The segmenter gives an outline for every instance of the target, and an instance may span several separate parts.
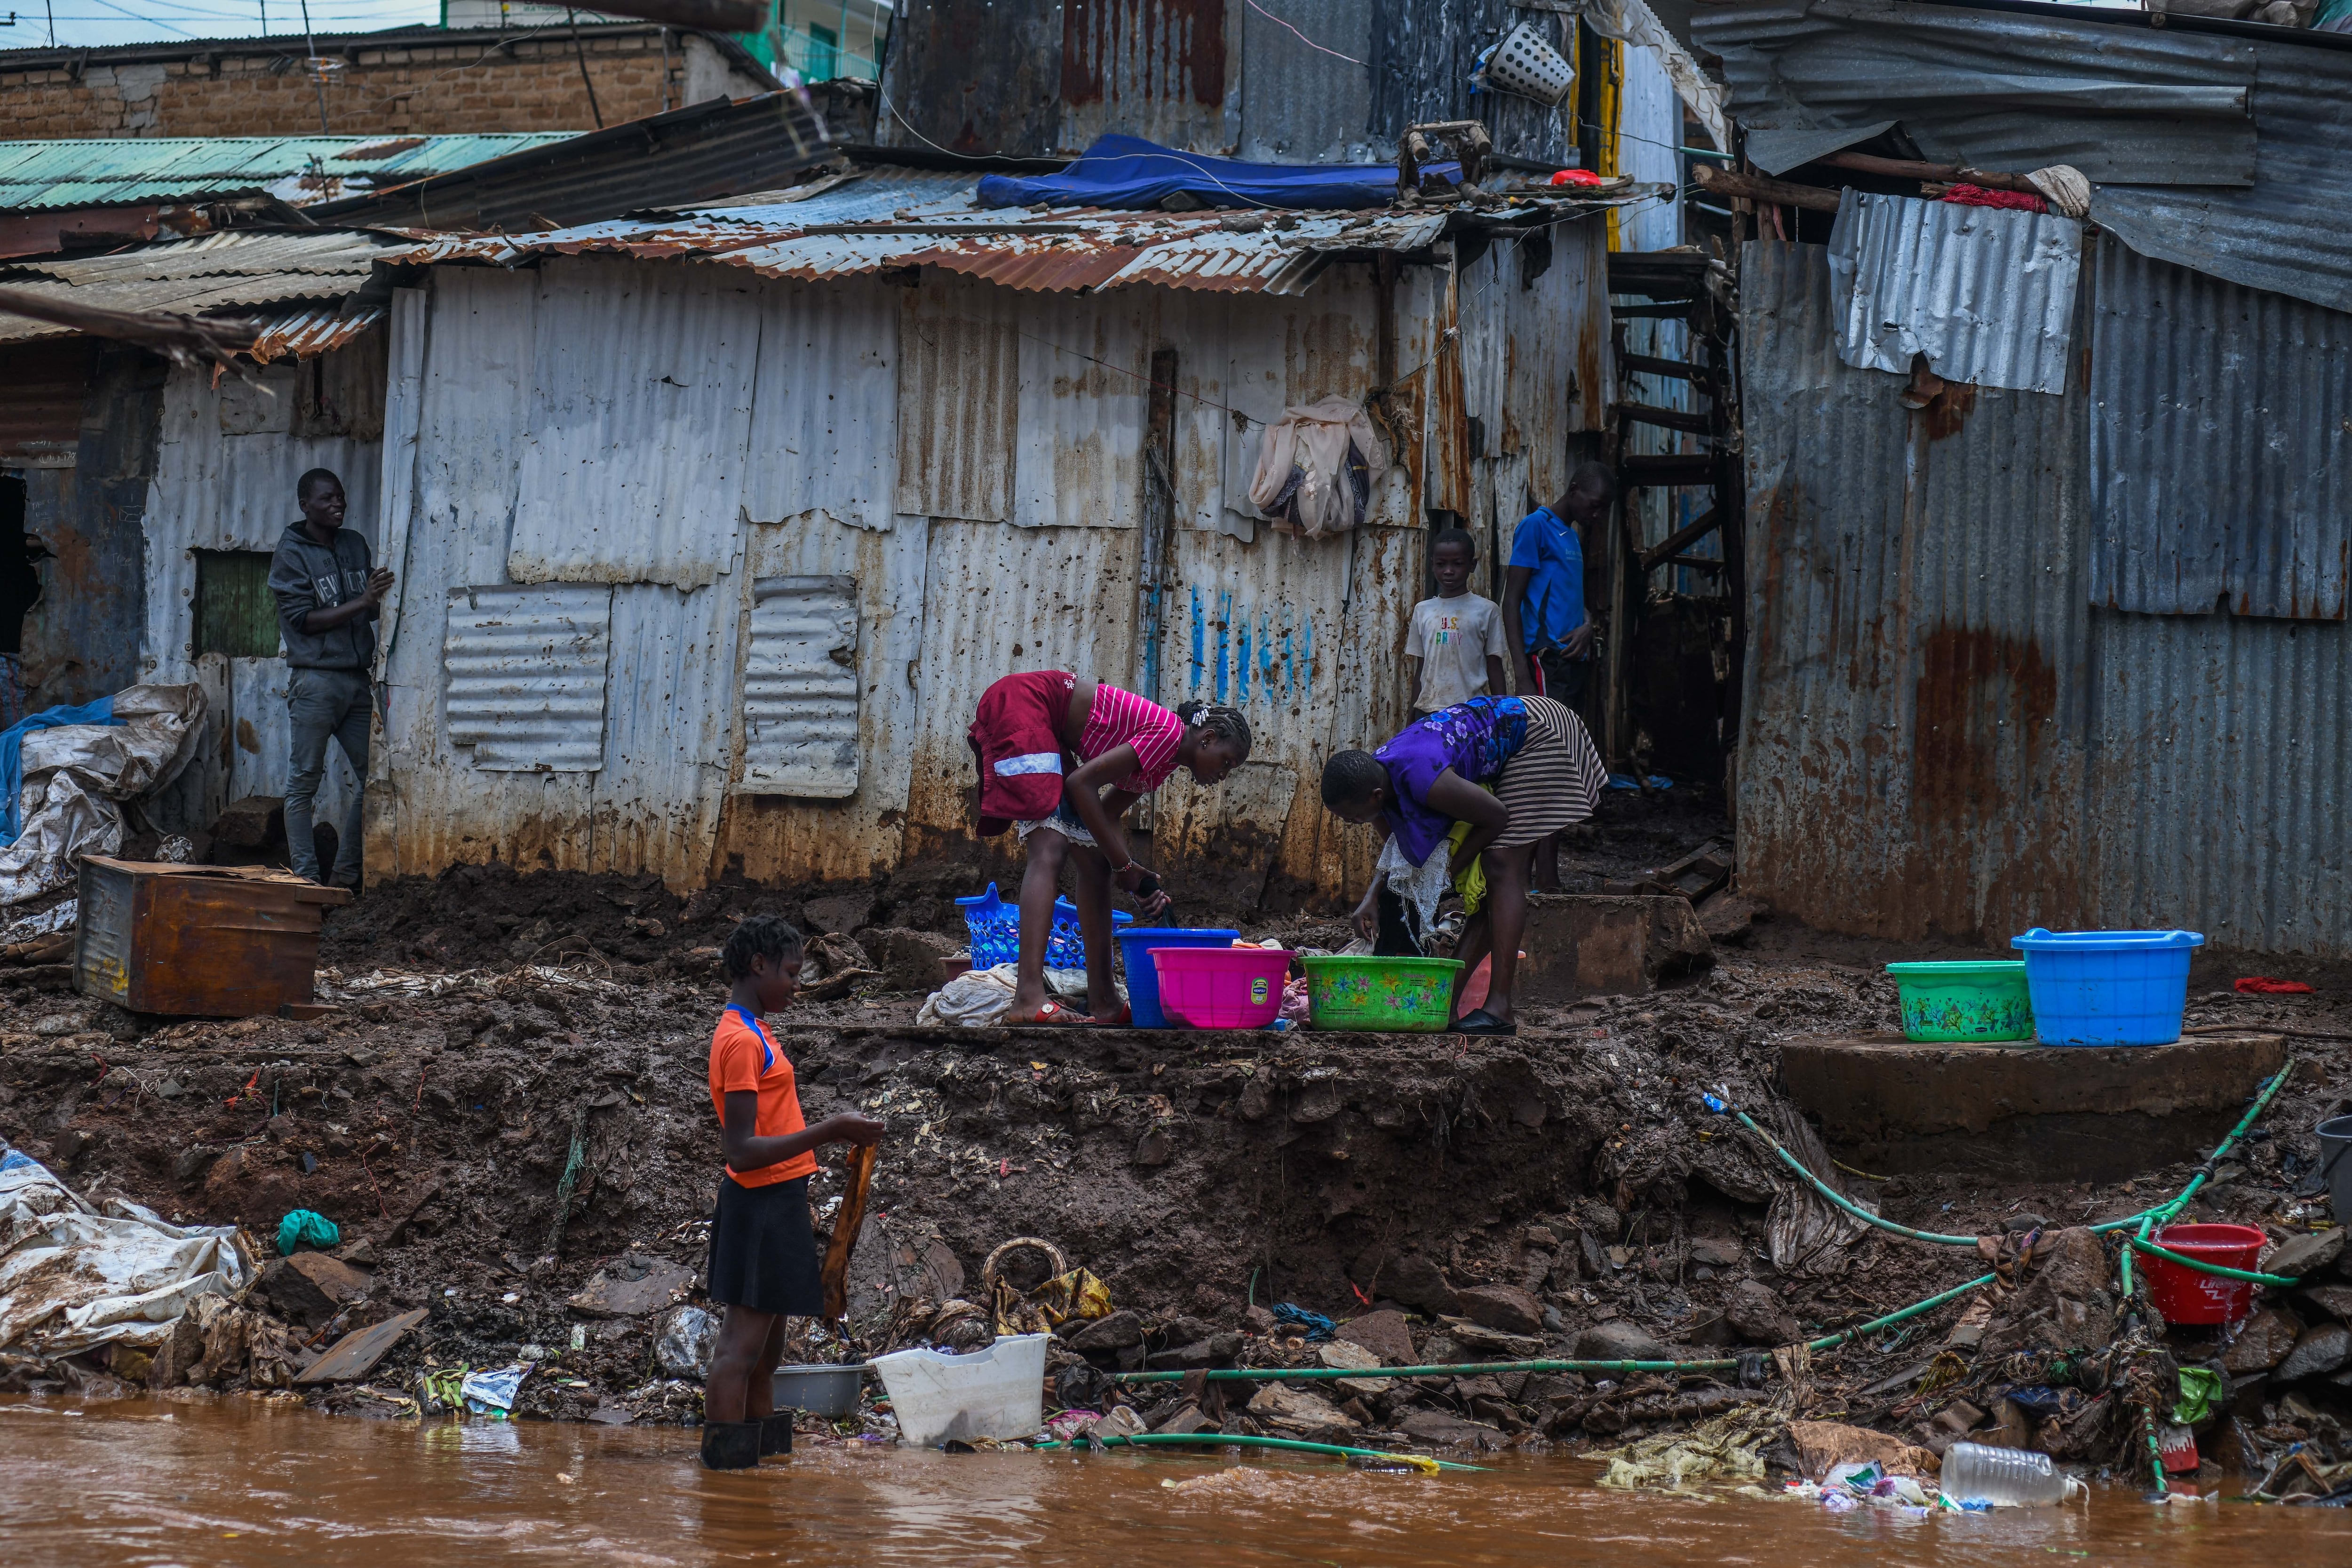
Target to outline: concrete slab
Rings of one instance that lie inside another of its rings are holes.
[[[1912,1043],[1897,1036],[1826,1036],[1795,1039],[1781,1046],[1780,1078],[1790,1098],[1818,1119],[1825,1140],[1850,1163],[1882,1174],[1946,1172],[2001,1176],[2010,1180],[2110,1181],[2177,1161],[2201,1159],[2239,1118],[2255,1091],[2286,1061],[2286,1042],[2280,1035],[2247,1032],[2190,1037],[2166,1047],[2053,1048]]]
[[[1686,899],[1665,896],[1557,895],[1531,894],[1523,947],[1528,957],[1520,968],[1522,1001],[1549,1002],[1607,994],[1637,994],[1653,991],[1661,981],[1711,965],[1713,947]]]

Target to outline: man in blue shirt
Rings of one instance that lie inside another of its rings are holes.
[[[1501,609],[1519,694],[1547,696],[1573,710],[1580,710],[1588,689],[1598,627],[1589,608],[1581,533],[1601,527],[1607,517],[1614,480],[1606,465],[1591,461],[1577,468],[1559,501],[1524,516],[1516,529],[1507,568]],[[1559,890],[1557,833],[1533,846],[1533,883],[1538,890]]]
[[[1523,518],[1517,527],[1507,564],[1502,606],[1506,632],[1516,660],[1516,683],[1521,695],[1546,695],[1571,709],[1579,709],[1586,691],[1598,628],[1588,608],[1581,533],[1599,527],[1606,518],[1612,488],[1611,471],[1601,463],[1589,462],[1577,468],[1560,500]]]

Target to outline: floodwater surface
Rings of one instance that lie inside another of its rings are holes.
[[[1794,1500],[1632,1495],[1598,1489],[1590,1462],[1505,1457],[1481,1473],[1402,1474],[1351,1470],[1333,1462],[1215,1455],[995,1453],[957,1457],[855,1444],[810,1449],[751,1472],[714,1475],[698,1468],[693,1431],[478,1422],[461,1425],[340,1418],[237,1399],[211,1404],[0,1399],[0,1560],[9,1564],[399,1564],[534,1561],[572,1563],[1069,1564],[1076,1568],[1272,1565],[1607,1564],[1619,1568],[1757,1564],[1778,1568],[1999,1568],[2026,1564],[2169,1563],[2205,1568],[2271,1568],[2352,1562],[2352,1520],[2342,1510],[2223,1503],[2154,1508],[2126,1487],[2096,1487],[2087,1505],[1981,1516],[1832,1515]]]

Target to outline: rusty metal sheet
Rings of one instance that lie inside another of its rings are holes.
[[[855,577],[829,574],[766,577],[754,581],[741,686],[744,739],[735,786],[740,792],[842,800],[856,794],[858,780],[859,680],[856,671],[859,633]]]
[[[1005,0],[978,7],[963,0],[908,0],[895,16],[881,81],[875,140],[882,146],[918,150],[933,147],[967,154],[1039,154],[1057,145],[1063,21],[1060,5],[1049,0]]]
[[[587,773],[603,768],[607,666],[613,641],[613,592],[608,586],[563,584],[529,587],[470,586],[450,592],[443,646],[444,704],[451,743],[471,749],[471,766],[485,771]]]
[[[115,310],[201,313],[299,300],[341,300],[365,284],[374,261],[397,252],[399,241],[365,234],[229,231],[193,239],[144,246],[113,255],[74,258],[20,258],[0,264],[0,276],[9,286]],[[14,316],[0,316],[0,342],[67,334],[70,329]]]
[[[1234,142],[1228,94],[1240,84],[1242,59],[1228,47],[1228,29],[1242,4],[1227,0],[1063,0],[1058,150],[1076,153],[1107,132],[1138,135],[1163,145],[1201,153],[1221,153]]]
[[[1827,255],[1822,247],[1765,242],[1743,249],[1741,322],[1752,627],[1738,778],[1742,887],[1825,928],[1905,939],[1936,933],[2000,940],[2032,925],[2080,925],[2099,908],[2085,801],[2095,672],[2084,582],[2085,394],[2078,382],[2065,396],[1966,387],[1916,413],[1895,400],[1906,379],[1840,363]]]
[[[2342,620],[2347,616],[2347,510],[2340,478],[2352,470],[2352,316],[2144,257],[2119,243],[2099,247],[2089,361],[2093,378],[2088,462],[2093,511],[2090,593],[2094,603],[2125,611]]]
[[[1018,406],[1020,344],[1016,300],[1004,291],[958,279],[907,290],[902,307],[897,412],[897,510],[902,514],[992,521],[1012,516],[1014,427]]]
[[[119,138],[0,142],[0,210],[23,211],[148,203],[205,202],[264,191],[297,207],[465,166],[570,137],[568,132],[396,137],[332,135]]]
[[[273,319],[257,338],[250,351],[253,358],[265,363],[282,359],[299,361],[311,358],[348,345],[387,319],[387,313],[382,307],[364,307],[345,314],[341,305],[299,310]]]
[[[147,863],[89,856],[81,864],[79,893],[80,907],[74,965],[77,990],[142,1013],[237,1017],[276,1013],[283,1005],[310,1001],[323,909],[350,901],[348,889],[322,887],[281,870]]]

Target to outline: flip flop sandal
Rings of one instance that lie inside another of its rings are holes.
[[[1110,1014],[1094,1016],[1089,1021],[1096,1026],[1110,1028],[1132,1027],[1132,1013],[1129,1005],[1121,1004]]]
[[[1049,999],[1042,1005],[1035,1014],[1026,1017],[1014,1017],[1008,1015],[998,1021],[999,1026],[1080,1026],[1091,1021],[1077,1015],[1071,1009]]]
[[[1507,1022],[1497,1019],[1482,1007],[1462,1017],[1452,1026],[1451,1032],[1471,1037],[1515,1037],[1519,1033],[1516,1021]]]

